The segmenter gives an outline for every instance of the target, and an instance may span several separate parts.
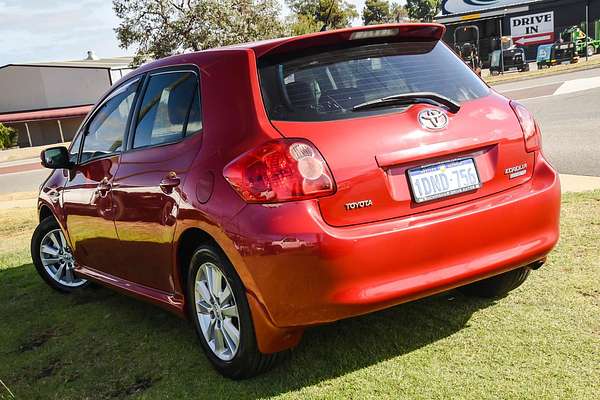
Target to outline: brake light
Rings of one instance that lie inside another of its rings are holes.
[[[510,104],[518,119],[522,129],[524,137],[526,151],[531,152],[536,151],[541,149],[541,133],[537,123],[530,112],[526,108],[526,107],[519,103],[514,101],[510,101]]]
[[[251,203],[272,203],[315,198],[333,194],[335,190],[335,184],[331,173],[324,159],[316,148],[308,141],[301,139],[279,139],[267,142],[239,156],[225,167],[223,173],[225,178],[244,200]]]

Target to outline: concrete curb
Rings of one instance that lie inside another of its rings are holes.
[[[542,73],[522,76],[516,75],[514,77],[510,77],[499,79],[490,79],[488,82],[484,77],[484,80],[488,85],[492,87],[497,85],[501,85],[507,83],[513,83],[521,81],[531,80],[536,79],[565,74],[593,69],[600,68],[600,63],[595,63],[590,65],[583,64],[582,67],[563,70],[557,70],[547,69]]]
[[[563,193],[570,192],[580,192],[596,190],[600,189],[600,177],[592,176],[575,175],[565,174],[560,174],[561,187]]]

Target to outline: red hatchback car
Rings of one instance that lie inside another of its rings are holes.
[[[232,378],[249,377],[269,368],[283,351],[297,345],[306,327],[367,313],[457,287],[477,296],[501,296],[520,285],[532,270],[540,267],[558,239],[560,192],[558,176],[542,155],[539,128],[528,110],[492,91],[441,40],[445,27],[435,24],[400,24],[338,30],[174,56],[142,66],[111,88],[84,121],[70,148],[56,147],[42,152],[42,164],[55,170],[40,189],[38,226],[32,240],[32,256],[38,272],[51,287],[68,293],[93,281],[152,302],[192,320],[208,358],[221,373]]]

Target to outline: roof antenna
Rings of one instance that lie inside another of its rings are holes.
[[[326,31],[329,24],[332,11],[336,0],[332,0],[325,23],[320,30],[320,32],[322,32]]]

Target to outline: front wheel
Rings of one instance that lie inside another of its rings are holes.
[[[525,282],[531,270],[529,267],[523,267],[479,281],[470,284],[459,288],[460,291],[467,295],[486,298],[498,298],[503,297],[511,291],[515,289]]]
[[[209,246],[199,246],[191,258],[187,279],[187,288],[188,310],[204,351],[215,369],[223,375],[232,379],[248,378],[259,374],[271,368],[282,353],[264,354],[259,351],[244,287],[231,264],[218,250]]]
[[[44,281],[52,288],[61,292],[68,293],[88,285],[88,281],[77,276],[74,272],[75,262],[70,248],[63,233],[54,217],[47,217],[38,225],[33,234],[31,242],[31,254],[35,268]]]

